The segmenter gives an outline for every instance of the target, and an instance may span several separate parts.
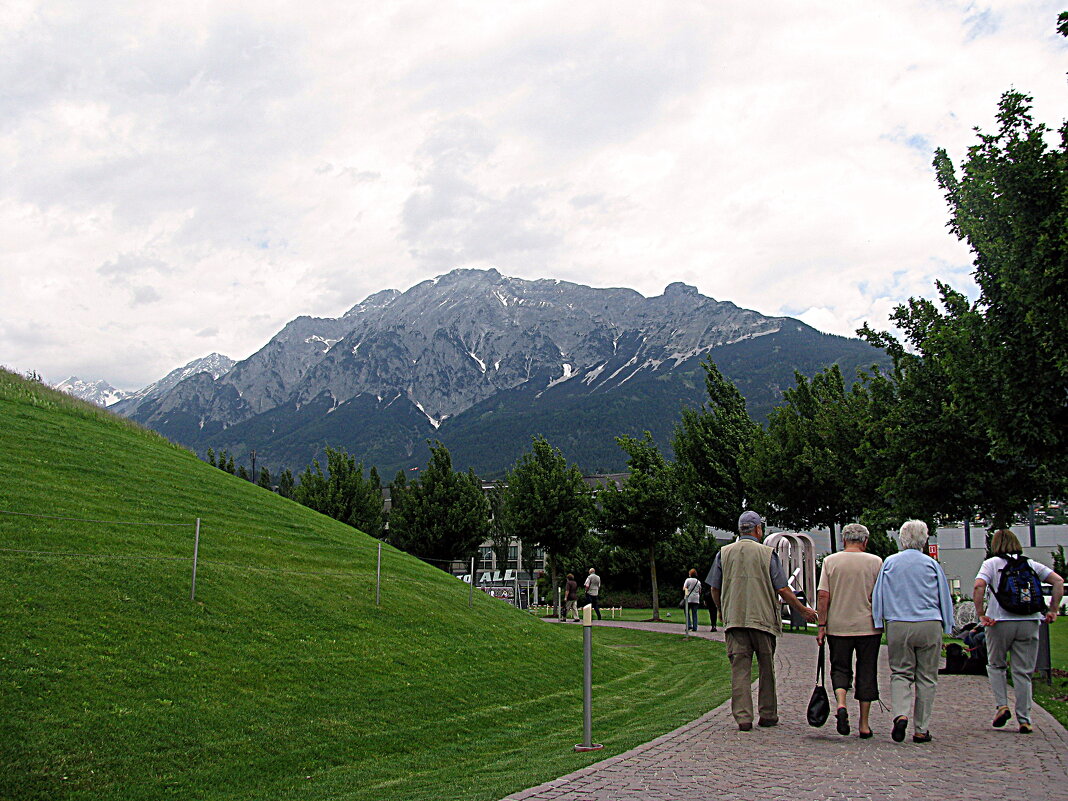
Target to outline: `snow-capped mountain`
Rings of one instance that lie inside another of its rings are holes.
[[[213,352],[207,356],[196,359],[183,366],[172,371],[162,378],[135,392],[126,393],[114,410],[127,416],[133,416],[137,409],[144,401],[161,397],[186,379],[201,373],[209,373],[213,379],[218,379],[232,369],[235,362],[227,356]]]
[[[288,324],[259,351],[218,376],[186,366],[115,408],[187,446],[256,450],[276,463],[301,470],[326,444],[339,446],[384,468],[420,461],[427,438],[439,438],[466,458],[458,463],[492,473],[510,465],[535,434],[556,431],[579,451],[589,451],[595,438],[606,442],[589,469],[615,467],[614,436],[650,430],[664,442],[682,407],[704,401],[702,359],[710,356],[745,394],[755,417],[765,415],[792,380],[794,368],[808,374],[837,361],[846,372],[881,359],[881,354],[858,340],[825,335],[794,319],[770,317],[701,295],[694,287],[672,282],[660,296],[648,298],[631,289],[601,289],[555,280],[531,281],[507,277],[494,270],[456,270],[402,292],[388,290],[374,294],[338,318],[299,317]]]
[[[128,397],[129,393],[117,389],[104,380],[85,381],[76,376],[72,376],[54,386],[55,388],[81,399],[105,407],[110,406]]]

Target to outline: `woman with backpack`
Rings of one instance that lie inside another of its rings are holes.
[[[992,725],[999,728],[1004,726],[1012,716],[1008,705],[1006,657],[1011,654],[1013,684],[1015,693],[1015,711],[1020,734],[1031,734],[1033,729],[1030,713],[1032,702],[1032,676],[1037,662],[1039,627],[1043,618],[1050,624],[1056,618],[1063,592],[1064,580],[1049,567],[1025,557],[1019,540],[1011,530],[999,530],[993,536],[991,546],[992,557],[983,562],[974,584],[973,599],[980,624],[986,627],[987,672],[997,709]],[[1051,603],[1047,612],[1041,589],[1042,582],[1052,585]]]

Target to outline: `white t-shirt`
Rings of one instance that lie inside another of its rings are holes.
[[[1002,570],[1007,564],[1007,560],[1001,556],[995,556],[983,562],[976,577],[977,580],[981,579],[987,583],[986,600],[986,615],[996,620],[1040,620],[1044,613],[1038,612],[1024,615],[1013,613],[1003,609],[996,597],[994,592],[1000,584]],[[1029,558],[1029,564],[1043,582],[1054,571],[1050,568]]]
[[[692,577],[688,577],[684,583],[684,591],[685,595],[684,600],[688,601],[691,605],[700,605],[700,599],[701,583],[699,579]]]

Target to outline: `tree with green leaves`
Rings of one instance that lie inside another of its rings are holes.
[[[710,357],[703,363],[708,402],[699,409],[684,408],[680,422],[676,427],[672,443],[680,492],[688,514],[697,522],[733,532],[738,517],[745,508],[748,493],[742,471],[742,459],[758,435],[761,428],[750,418],[745,406],[745,400],[735,385],[722,375]]]
[[[287,468],[280,474],[277,491],[279,495],[285,498],[293,498],[295,490],[295,481],[293,476],[291,470]]]
[[[888,333],[876,333],[866,326],[859,333],[871,343],[886,350],[893,360],[890,372],[875,371],[866,378],[863,391],[869,404],[868,423],[859,449],[861,483],[872,488],[865,510],[869,529],[896,528],[910,517],[926,520],[932,526],[941,520],[960,520],[978,512],[1007,523],[1017,509],[1026,504],[1034,487],[1026,472],[1013,462],[998,462],[989,458],[990,442],[982,425],[956,403],[943,360],[933,353],[924,354],[915,347],[916,341],[940,337],[939,327],[952,324],[928,300],[911,299],[906,309],[895,312],[895,318],[907,313],[912,321],[904,343]]]
[[[273,487],[272,479],[268,468],[262,467],[259,472],[256,484],[263,488],[271,490]]]
[[[590,493],[577,467],[568,464],[560,451],[552,447],[544,437],[535,436],[530,451],[522,455],[507,475],[501,505],[511,535],[522,542],[525,550],[530,546],[544,548],[553,586],[558,587],[557,580],[561,559],[575,550],[581,539],[589,530],[593,506]]]
[[[1061,125],[1058,144],[1050,146],[1051,130],[1032,119],[1032,97],[1010,90],[1001,97],[995,133],[977,132],[979,142],[969,148],[959,174],[945,149],[938,149],[933,163],[951,213],[949,227],[958,238],[967,242],[974,255],[974,277],[980,293],[975,303],[948,300],[949,288],[941,287],[950,330],[936,338],[916,337],[921,352],[936,354],[944,361],[955,401],[984,427],[991,443],[991,457],[1002,462],[1015,462],[1034,474],[1037,491],[1062,492],[1068,472],[1068,304],[1068,134],[1068,122]],[[913,334],[911,315],[900,314],[900,320]],[[1059,29],[1065,33],[1063,14]]]
[[[625,436],[617,438],[617,442],[628,455],[629,474],[619,489],[613,484],[607,485],[599,495],[602,527],[608,539],[621,547],[644,554],[648,565],[652,590],[653,620],[659,620],[659,600],[656,564],[659,549],[676,533],[683,522],[683,510],[674,465],[666,461],[656,446],[649,431],[640,440]]]
[[[753,505],[763,511],[769,519],[785,527],[796,529],[827,527],[831,532],[831,551],[836,551],[835,526],[856,519],[862,508],[861,491],[855,482],[861,470],[857,453],[865,428],[863,405],[853,393],[846,391],[844,379],[836,364],[808,378],[795,372],[796,387],[784,390],[782,403],[770,415],[767,430],[757,437],[751,454],[745,463],[744,476],[754,495]]]
[[[490,535],[497,566],[507,564],[510,545],[514,538],[511,531],[510,523],[504,509],[505,495],[505,486],[500,482],[496,482],[486,493],[490,508]]]
[[[363,463],[359,463],[343,449],[338,450],[326,447],[327,473],[323,472],[317,459],[306,469],[293,493],[294,500],[321,513],[352,526],[374,537],[380,537],[383,529],[383,503],[380,480],[376,469],[372,467],[365,479]]]
[[[454,471],[449,450],[440,442],[430,443],[431,457],[426,467],[414,481],[395,481],[391,488],[392,508],[390,516],[389,540],[396,547],[445,569],[449,560],[466,560],[477,553],[478,547],[490,534],[490,508],[480,482],[472,471],[465,473]]]

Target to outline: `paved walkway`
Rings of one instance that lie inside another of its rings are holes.
[[[814,682],[815,642],[811,635],[787,634],[781,638],[776,657],[780,723],[775,728],[738,732],[727,702],[693,722],[619,756],[605,760],[551,782],[509,796],[505,801],[564,799],[571,801],[697,801],[713,797],[760,801],[828,801],[944,799],[1068,799],[1068,732],[1039,706],[1033,710],[1034,735],[1019,735],[1014,719],[1000,731],[989,726],[995,710],[987,680],[979,676],[940,676],[930,729],[934,740],[927,744],[912,744],[911,729],[903,744],[890,740],[891,716],[876,704],[872,714],[873,739],[858,739],[856,702],[850,698],[851,736],[837,735],[833,716],[823,728],[809,728],[804,715]],[[678,632],[678,625],[613,623],[606,620],[602,625]],[[879,691],[889,703],[889,675],[884,649]],[[722,632],[697,635],[722,640]]]

